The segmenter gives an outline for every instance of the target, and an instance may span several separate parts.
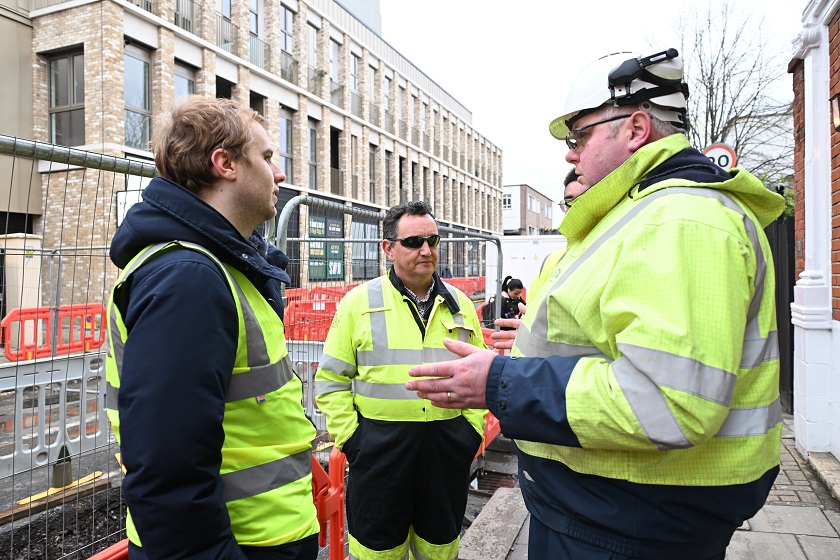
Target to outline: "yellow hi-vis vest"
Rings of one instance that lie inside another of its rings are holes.
[[[543,285],[531,298],[512,351],[512,356],[579,356],[564,393],[568,421],[582,447],[572,447],[517,440],[516,445],[525,453],[563,463],[576,472],[648,484],[714,486],[753,482],[779,463],[781,415],[773,265],[769,245],[754,212],[739,199],[744,196],[764,197],[765,187],[747,172],[737,170],[727,182],[709,186],[671,178],[627,197],[628,177],[616,171],[597,186],[591,196],[608,196],[611,188],[625,196],[584,236],[571,243],[560,261],[538,281]]]
[[[325,414],[328,430],[340,449],[358,427],[356,409],[367,419],[407,422],[424,422],[451,419],[463,414],[480,435],[484,433],[486,410],[465,410],[438,408],[405,388],[409,369],[415,365],[453,360],[459,358],[443,346],[443,338],[454,339],[484,348],[483,338],[474,305],[465,294],[447,284],[447,288],[459,304],[461,311],[452,315],[442,296],[437,296],[427,322],[425,337],[421,335],[411,311],[387,276],[381,276],[351,290],[341,301],[326,339],[315,380],[318,407]]]
[[[274,546],[296,541],[319,531],[312,494],[311,470],[311,443],[315,435],[315,428],[305,415],[301,405],[302,385],[292,368],[285,343],[282,321],[251,282],[240,271],[225,265],[206,249],[193,243],[174,241],[146,247],[129,263],[113,289],[109,303],[109,350],[106,360],[106,411],[119,445],[121,439],[119,414],[117,405],[124,346],[129,336],[118,308],[114,303],[115,296],[132,273],[146,262],[168,250],[184,248],[201,252],[216,262],[229,283],[239,318],[239,337],[233,373],[225,399],[223,426],[225,435],[220,473],[224,487],[223,495],[229,514],[232,532],[238,544],[246,546]],[[137,546],[142,545],[129,510],[126,522],[127,537]],[[277,421],[264,421],[267,416]]]

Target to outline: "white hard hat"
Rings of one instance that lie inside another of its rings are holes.
[[[686,110],[689,86],[683,81],[683,65],[676,49],[669,49],[647,57],[631,52],[612,53],[597,60],[585,68],[575,79],[566,100],[564,114],[550,122],[550,132],[555,138],[564,139],[575,119],[610,102],[615,106],[640,105],[653,116],[682,128],[686,127]]]

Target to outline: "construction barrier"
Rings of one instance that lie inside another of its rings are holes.
[[[329,537],[329,560],[344,560],[345,536],[345,509],[344,476],[346,464],[346,456],[339,450],[333,447],[329,460],[329,475],[323,468],[313,454],[311,462],[313,497],[320,528],[319,535],[319,547],[325,547]],[[89,560],[124,560],[128,558],[128,539],[124,539],[89,558]]]
[[[104,346],[106,335],[106,315],[104,307],[101,303],[63,305],[58,308],[55,321],[52,320],[52,309],[48,307],[13,309],[0,322],[5,358],[13,362],[93,350]],[[53,349],[54,332],[57,340]]]

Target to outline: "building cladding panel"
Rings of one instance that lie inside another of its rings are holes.
[[[229,19],[218,13],[216,0],[200,0],[194,13],[175,14],[173,2],[92,1],[83,4],[60,2],[33,12],[33,127],[35,140],[49,141],[48,63],[52,55],[72,48],[84,53],[85,148],[114,155],[152,158],[149,152],[125,148],[125,76],[124,44],[149,52],[149,85],[151,114],[165,111],[174,100],[175,64],[193,69],[195,94],[224,95],[218,72],[234,83],[227,94],[245,105],[260,100],[270,135],[279,135],[279,112],[292,113],[292,190],[317,193],[348,204],[361,203],[384,209],[400,200],[400,186],[411,185],[428,198],[439,218],[456,225],[490,233],[501,232],[501,203],[502,151],[471,126],[471,113],[434,81],[333,0],[266,0],[254,21],[246,0],[233,0]],[[279,15],[284,8],[292,12],[292,53],[280,50]],[[310,58],[310,26],[317,32],[317,55]],[[313,126],[318,134],[310,160],[308,129]],[[374,189],[368,183],[370,149],[374,155]],[[338,42],[338,59],[331,62],[331,41]],[[113,232],[114,225],[103,223],[104,215],[97,218],[103,231]],[[400,185],[400,157],[405,161]],[[79,245],[68,239],[50,241]]]

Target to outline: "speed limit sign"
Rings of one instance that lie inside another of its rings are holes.
[[[736,166],[737,158],[734,150],[728,145],[721,143],[716,143],[709,146],[703,150],[703,154],[707,156],[711,161],[726,170],[732,169]]]

